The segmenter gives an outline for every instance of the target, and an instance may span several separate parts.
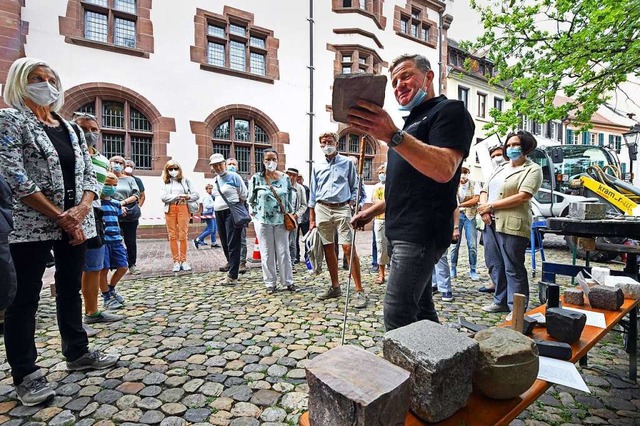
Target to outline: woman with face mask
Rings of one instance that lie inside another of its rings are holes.
[[[254,224],[260,248],[263,279],[268,293],[274,293],[277,289],[277,283],[278,279],[276,267],[278,264],[281,286],[293,292],[298,290],[293,281],[293,275],[289,247],[289,231],[285,228],[283,208],[286,213],[293,213],[294,209],[292,195],[294,190],[287,175],[277,170],[278,158],[276,151],[266,148],[263,159],[263,170],[253,175],[249,184],[249,203],[252,207],[254,218]]]
[[[199,200],[199,194],[193,190],[194,186],[189,179],[183,176],[182,168],[178,162],[174,160],[169,160],[165,165],[162,174],[162,179],[164,183],[162,190],[162,200],[165,204],[164,208],[166,225],[173,259],[173,266],[172,271],[175,273],[181,270],[188,271],[192,269],[190,265],[187,261],[188,229],[189,222],[191,215],[188,206],[188,202]]]
[[[135,179],[125,173],[125,159],[121,156],[114,156],[109,159],[111,170],[118,178],[118,184],[116,188],[116,192],[112,198],[120,202],[123,209],[123,214],[119,221],[127,251],[128,263],[130,273],[135,274],[139,273],[136,266],[137,256],[137,230],[141,213],[139,205],[140,190]],[[124,303],[124,300],[117,294],[119,303]]]
[[[0,111],[0,171],[9,185],[15,202],[13,207],[14,231],[9,237],[10,249],[16,271],[17,289],[14,301],[6,310],[4,328],[6,354],[18,399],[26,406],[36,405],[55,397],[55,392],[36,363],[37,351],[34,340],[38,304],[47,255],[53,249],[55,264],[56,308],[63,352],[68,370],[100,369],[110,367],[118,361],[118,357],[88,350],[88,339],[82,325],[81,279],[87,239],[96,236],[92,202],[100,193],[83,132],[57,114],[64,103],[64,92],[58,73],[44,62],[29,58],[20,58],[11,65],[4,88],[3,99],[11,107]]]
[[[519,131],[507,135],[503,151],[505,162],[497,167],[492,173],[481,192],[478,212],[486,226],[483,232],[483,239],[485,251],[485,261],[495,288],[493,303],[482,308],[485,312],[510,312],[513,308],[513,293],[520,293],[526,296],[525,310],[527,309],[529,290],[528,275],[525,265],[525,252],[530,236],[532,221],[530,199],[538,190],[542,182],[542,168],[525,156],[537,147],[537,141],[529,132]]]

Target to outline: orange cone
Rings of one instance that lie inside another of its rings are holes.
[[[259,244],[257,237],[255,239],[254,245],[254,249],[252,254],[252,258],[249,261],[252,263],[257,263],[261,262],[261,258]]]

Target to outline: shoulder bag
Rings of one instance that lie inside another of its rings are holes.
[[[233,222],[235,228],[243,228],[251,222],[251,217],[246,206],[244,202],[233,203],[229,202],[223,193],[219,185],[218,179],[217,177],[215,181],[218,191],[218,192],[225,202],[229,207]]]
[[[188,202],[187,200],[188,209],[191,214],[195,214],[198,213],[199,209],[199,204],[197,200],[193,200],[193,201],[189,200]],[[190,195],[191,193],[190,182],[185,177],[184,181],[186,182],[187,187],[185,192]],[[181,181],[181,185],[185,188]]]
[[[96,231],[96,236],[91,238],[87,240],[87,249],[96,249],[101,247],[104,245],[104,241],[105,229],[103,219],[103,211],[99,208],[93,207]]]
[[[295,229],[297,225],[296,224],[296,220],[293,214],[287,213],[284,207],[280,198],[269,181],[265,175],[265,179],[278,203],[278,204],[283,215],[284,223],[286,230],[291,231]]]

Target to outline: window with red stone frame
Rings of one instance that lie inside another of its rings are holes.
[[[273,31],[254,25],[254,14],[225,6],[221,15],[200,9],[196,10],[195,25],[195,45],[191,47],[191,60],[200,64],[201,69],[240,77],[270,83],[279,78],[277,52],[279,41],[273,37]]]
[[[68,0],[66,16],[60,18],[60,34],[65,36],[65,42],[121,53],[148,58],[153,51],[153,28],[150,20],[151,0]]]
[[[343,74],[366,73],[380,74],[383,67],[389,66],[378,54],[375,50],[359,45],[329,45],[329,50],[336,52],[336,57],[334,63],[334,74]]]
[[[440,6],[438,1],[420,0],[408,0],[405,9],[395,5],[394,20],[394,30],[398,36],[404,37],[433,48],[437,48],[437,23],[429,19],[427,15],[428,5],[435,3]]]
[[[384,0],[332,0],[332,11],[338,13],[357,13],[365,16],[371,18],[380,29],[385,29],[386,25],[386,17],[383,16],[383,6]]]

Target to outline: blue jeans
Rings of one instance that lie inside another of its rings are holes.
[[[432,275],[432,286],[437,286],[438,290],[443,293],[452,291],[450,272],[450,268],[448,260],[448,250],[447,248],[438,261],[434,268]]]
[[[525,265],[525,251],[529,240],[523,237],[510,235],[495,231],[495,224],[485,227],[483,234],[483,240],[485,251],[485,260],[491,278],[495,285],[494,303],[503,306],[508,306],[511,311],[513,307],[513,293],[519,293],[525,295],[525,311],[527,310],[529,295],[529,289],[528,274]]]
[[[387,288],[384,301],[384,321],[386,330],[389,331],[425,319],[439,323],[432,297],[431,281],[435,263],[443,253],[444,249],[437,249],[433,240],[427,245],[421,245],[405,241],[389,240],[389,247],[390,262]]]
[[[201,242],[205,242],[205,238],[211,234],[211,243],[212,245],[216,244],[216,236],[217,228],[215,219],[204,219],[206,226],[202,233],[196,239]]]
[[[375,229],[372,229],[372,264],[371,262],[372,267],[374,267],[378,266],[377,251],[377,244],[376,240]]]
[[[460,213],[459,221],[460,237],[454,247],[452,247],[451,254],[451,266],[456,268],[458,261],[458,254],[463,234],[464,234],[467,244],[469,259],[470,270],[474,272],[476,271],[477,259],[477,239],[476,218],[470,219],[463,213]]]

